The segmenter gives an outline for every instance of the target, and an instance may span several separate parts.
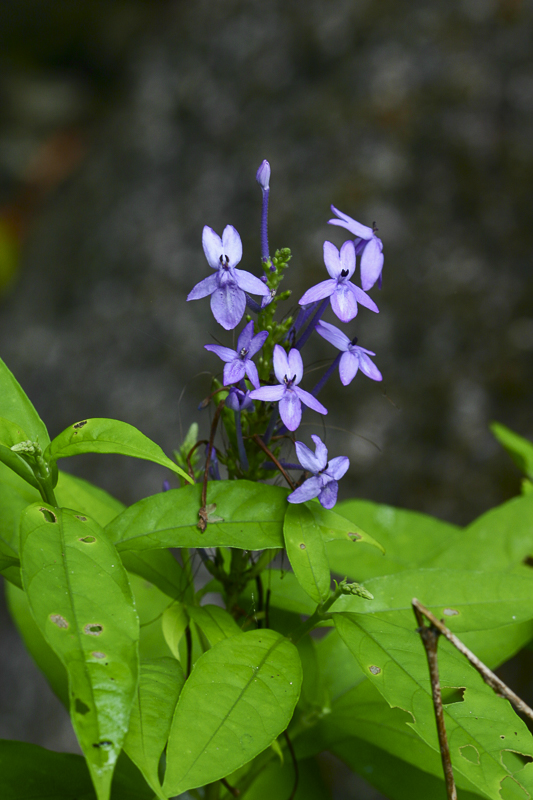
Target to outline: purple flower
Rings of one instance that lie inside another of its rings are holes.
[[[227,330],[235,328],[242,318],[246,304],[246,292],[266,296],[270,295],[268,287],[257,278],[245,271],[236,268],[242,257],[242,242],[236,229],[229,224],[223,231],[222,240],[209,226],[203,226],[202,243],[208,263],[216,272],[198,283],[188,295],[187,301],[198,299],[211,295],[211,309],[216,320]]]
[[[366,295],[364,291],[349,281],[355,270],[356,255],[354,244],[351,240],[344,243],[340,251],[331,242],[327,241],[324,244],[324,261],[328,272],[331,277],[309,289],[299,300],[300,306],[330,297],[333,311],[342,322],[350,322],[358,313],[358,302],[375,312],[380,312],[373,300]]]
[[[269,190],[269,182],[271,174],[271,168],[269,162],[264,159],[257,171],[256,178],[257,181],[263,190]]]
[[[337,457],[328,461],[327,457],[328,451],[325,445],[317,435],[311,435],[315,445],[315,454],[306,445],[300,442],[295,443],[296,452],[299,462],[305,470],[312,473],[312,477],[308,478],[304,483],[288,496],[288,501],[292,503],[302,503],[317,497],[322,506],[327,509],[332,509],[336,502],[338,491],[338,482],[344,475],[348,469],[350,463],[347,457]]]
[[[303,363],[299,351],[293,348],[288,355],[280,344],[275,344],[273,358],[274,372],[279,382],[278,386],[264,386],[250,392],[250,399],[274,402],[279,401],[279,413],[284,424],[288,430],[293,431],[297,429],[300,423],[302,414],[301,403],[322,414],[327,414],[327,409],[314,397],[309,393],[303,390],[298,386],[303,376]]]
[[[381,287],[381,275],[384,261],[382,240],[375,235],[374,229],[359,223],[336,208],[332,204],[331,209],[338,219],[330,219],[327,223],[345,228],[357,237],[355,242],[356,254],[362,253],[360,267],[362,288],[367,292],[379,279]]]
[[[225,405],[233,411],[238,411],[253,410],[255,406],[249,396],[250,392],[248,391],[245,392],[235,387],[232,387],[229,392],[225,402]]]
[[[213,352],[226,362],[224,369],[224,386],[236,383],[243,379],[246,374],[255,388],[259,389],[260,385],[257,369],[251,357],[256,354],[263,345],[269,334],[265,330],[254,336],[254,322],[250,321],[241,332],[237,341],[237,351],[223,346],[209,344],[204,346],[206,350]]]
[[[378,381],[382,381],[382,375],[369,356],[375,356],[375,353],[359,346],[355,344],[356,340],[352,341],[341,331],[333,325],[327,322],[319,321],[316,327],[316,332],[340,350],[344,351],[339,363],[339,375],[343,385],[348,385],[356,375],[359,368],[365,375],[373,380]]]

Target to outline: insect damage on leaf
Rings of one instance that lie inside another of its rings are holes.
[[[103,626],[99,624],[87,624],[84,628],[84,633],[88,635],[99,636],[103,630]]]
[[[65,620],[65,618],[60,615],[56,614],[52,614],[51,616],[50,614],[50,620],[56,625],[60,628],[66,629],[69,627],[69,623]]]

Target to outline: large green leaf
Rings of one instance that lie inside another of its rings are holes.
[[[505,449],[518,467],[528,478],[533,479],[533,443],[517,434],[513,431],[502,424],[497,422],[490,423],[490,428],[494,436]]]
[[[298,581],[295,574],[286,570],[268,569],[261,574],[264,593],[269,592],[269,606],[289,611],[295,614],[311,615],[316,610],[316,605],[302,587]],[[257,592],[253,583],[248,583],[240,597],[246,598],[246,607],[254,607],[257,600]]]
[[[137,679],[138,666],[137,643],[139,635],[138,620],[126,573],[114,548],[96,522],[72,511],[36,504],[26,510],[22,518],[20,547],[23,582],[34,618],[44,636],[66,667],[69,678],[70,710],[74,728],[87,761],[99,800],[107,800],[114,768],[126,731]]]
[[[222,640],[199,658],[180,695],[172,725],[167,751],[167,769],[163,790],[172,795],[212,782],[229,774],[249,761],[271,744],[288,725],[299,695],[302,678],[301,667],[297,649],[287,640],[272,630],[258,630],[244,633]]]
[[[331,796],[330,792],[324,783],[324,778],[320,766],[315,759],[306,759],[298,762],[298,787],[293,797],[292,793],[295,781],[294,766],[291,759],[286,757],[282,765],[278,759],[270,761],[253,782],[243,796],[245,800],[284,800],[292,796],[294,800],[330,800]]]
[[[167,799],[160,786],[158,774],[159,761],[167,741],[176,704],[185,680],[184,674],[180,664],[174,658],[160,658],[141,662],[139,681],[130,719],[128,732],[124,744],[124,750],[136,765],[159,798]]]
[[[383,546],[385,555],[368,546],[363,540],[355,549],[348,542],[332,541],[326,546],[331,570],[342,576],[346,575],[355,580],[363,581],[368,578],[391,573],[424,565],[438,554],[460,540],[462,533],[458,527],[424,514],[362,500],[349,500],[339,504],[336,508],[337,513],[360,526]]]
[[[130,456],[155,462],[173,471],[188,481],[193,481],[177,464],[167,457],[160,447],[134,427],[125,422],[102,418],[84,419],[70,426],[55,438],[47,449],[45,456],[54,461],[62,458],[90,452],[95,453],[113,453]]]
[[[161,549],[162,550],[132,551],[122,551],[121,556],[124,565],[128,571],[137,574],[157,587],[169,597],[173,599],[182,599],[188,588],[187,576],[185,572],[169,550]]]
[[[507,767],[509,750],[533,758],[533,737],[505,699],[496,696],[473,667],[448,642],[442,641],[439,647],[439,668],[442,688],[458,689],[456,701],[447,703],[443,708],[453,766],[456,773],[464,776],[482,793],[495,800],[501,800],[500,789],[504,781],[506,789],[515,779],[526,792],[533,791],[533,771],[532,764]],[[335,626],[369,679],[391,705],[406,711],[413,719],[408,724],[434,751],[439,752],[428,669],[423,646],[415,630],[409,631],[375,616],[352,614],[335,614]]]
[[[286,549],[289,560],[299,583],[315,603],[319,604],[324,602],[329,595],[331,579],[323,537],[312,512],[304,505],[289,505],[286,512],[283,529]]]
[[[208,506],[215,506],[212,514],[223,521],[209,522],[203,534],[198,528],[202,486],[198,485],[172,490],[143,499],[129,508],[106,527],[107,534],[121,552],[129,549],[140,550],[167,547],[200,547],[223,546],[254,550],[283,547],[282,525],[287,505],[287,490],[273,486],[240,480],[236,481],[213,481],[208,484],[207,499]]]
[[[97,800],[91,784],[91,778],[84,758],[78,755],[67,753],[52,752],[36,745],[24,742],[0,740],[0,795],[3,800]],[[152,800],[153,794],[145,783],[137,770],[122,756],[119,761],[113,778],[111,800]]]
[[[129,578],[135,601],[135,605],[139,616],[140,626],[139,652],[141,661],[163,657],[168,657],[172,655],[164,637],[162,629],[162,618],[165,611],[172,602],[169,597],[162,592],[153,584],[135,574],[130,574]]]
[[[187,605],[187,612],[189,616],[206,637],[210,646],[214,646],[218,642],[222,640],[241,633],[241,630],[231,615],[226,611],[218,606],[207,604],[203,606]]]
[[[104,527],[123,511],[126,506],[104,490],[83,479],[63,471],[59,471],[58,482],[54,491],[60,507],[75,509],[83,514],[91,516],[100,526]]]
[[[529,641],[533,635],[533,576],[520,576],[509,573],[470,572],[447,569],[428,569],[424,570],[409,570],[368,580],[365,585],[375,598],[370,600],[355,596],[341,596],[329,610],[333,612],[355,612],[362,615],[371,615],[407,629],[413,630],[414,618],[411,602],[414,596],[422,602],[472,649],[480,659],[494,667],[506,660]]]
[[[47,430],[31,402],[20,385],[4,362],[0,358],[0,416],[17,424],[23,429],[31,441],[38,442],[43,451],[50,441]]]
[[[463,530],[459,540],[449,544],[447,548],[428,560],[425,565],[461,569],[500,571],[512,569],[522,564],[525,558],[533,553],[533,494],[515,498],[485,513]]]
[[[324,536],[326,542],[339,540],[343,542],[355,543],[360,542],[369,545],[378,550],[380,554],[384,554],[384,549],[381,543],[362,529],[359,525],[354,523],[354,521],[340,514],[322,507],[318,501],[312,501],[305,504],[311,512],[315,520],[316,525],[320,528]]]

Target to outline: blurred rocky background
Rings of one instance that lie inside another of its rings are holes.
[[[344,231],[327,225],[330,202],[366,225],[376,221],[386,250],[383,291],[371,290],[381,314],[362,310],[348,330],[374,352],[385,381],[378,385],[359,375],[347,389],[334,376],[321,398],[329,409],[325,432],[332,454],[348,454],[353,465],[342,496],[354,495],[424,511],[462,524],[519,491],[519,474],[487,430],[493,418],[532,438],[533,251],[533,62],[533,14],[529,0],[412,0],[408,4],[382,0],[114,0],[5,0],[0,6],[2,38],[0,89],[0,353],[31,397],[54,436],[73,421],[93,415],[126,419],[171,452],[194,419],[207,432],[210,413],[195,410],[220,365],[201,346],[211,340],[232,341],[213,321],[207,300],[185,304],[187,291],[210,272],[201,249],[201,227],[235,225],[244,240],[243,267],[259,274],[260,193],[254,174],[263,157],[272,163],[270,247],[291,246],[294,255],[285,282],[296,301],[307,287],[325,278],[321,245],[327,237],[340,246]],[[130,502],[161,489],[161,469],[135,460],[93,456],[63,464]],[[0,720],[0,734],[46,742],[45,731],[26,732],[36,713],[31,702]],[[306,346],[304,357],[310,371],[333,357],[332,347],[322,340]],[[322,419],[309,413],[301,434],[322,433]],[[317,368],[302,384],[309,390],[321,373]]]

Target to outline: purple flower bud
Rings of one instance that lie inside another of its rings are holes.
[[[233,411],[240,411],[253,409],[254,405],[249,396],[249,392],[245,392],[233,386],[230,390],[225,402],[225,405]]]
[[[267,160],[263,160],[258,170],[256,175],[256,179],[259,184],[263,190],[269,190],[269,183],[271,172],[271,168],[269,163]]]
[[[162,486],[162,491],[165,492],[170,490],[170,484],[168,480],[164,480]]]

